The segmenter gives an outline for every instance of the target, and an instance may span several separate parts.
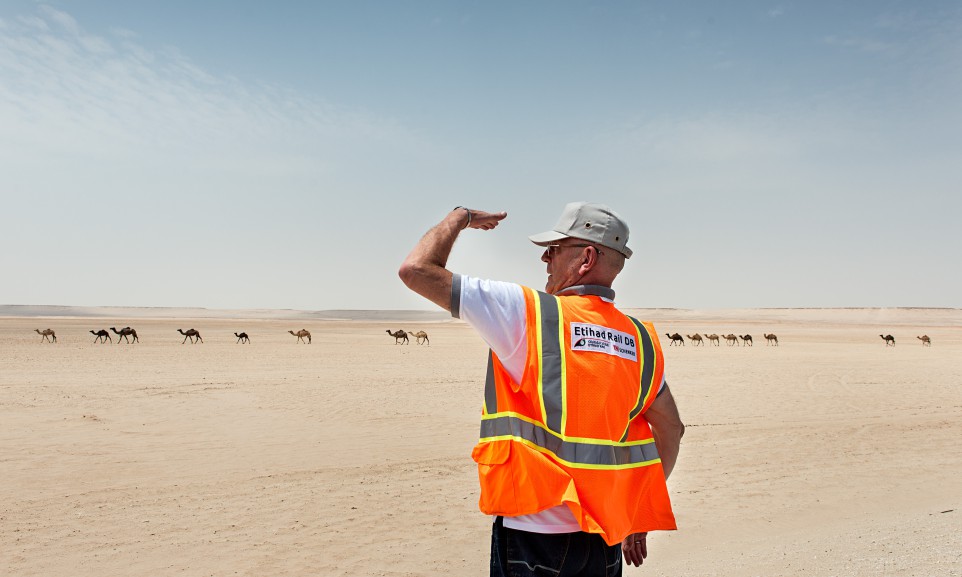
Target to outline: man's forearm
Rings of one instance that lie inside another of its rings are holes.
[[[653,428],[652,432],[658,453],[661,460],[666,480],[669,477],[677,461],[680,450],[680,441],[683,433],[683,429],[676,429],[670,432],[666,432]]]
[[[665,477],[669,477],[676,463],[680,448],[680,441],[684,434],[685,427],[681,419],[671,391],[666,385],[664,390],[656,398],[645,414],[651,428],[657,450],[663,466]]]
[[[430,300],[444,309],[450,311],[450,297],[453,274],[445,268],[452,249],[459,234],[468,223],[469,215],[467,209],[459,208],[449,213],[443,220],[427,232],[420,240],[402,264],[399,273],[400,279],[412,290]]]

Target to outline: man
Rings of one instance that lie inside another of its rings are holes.
[[[629,228],[619,216],[602,204],[568,203],[553,230],[528,238],[545,249],[540,259],[547,264],[548,279],[543,293],[512,283],[483,280],[453,273],[444,268],[456,239],[465,228],[493,230],[507,215],[457,207],[419,241],[398,272],[408,287],[470,324],[490,347],[480,439],[472,454],[479,467],[481,511],[496,516],[492,536],[491,575],[621,575],[621,555],[630,565],[639,566],[647,555],[647,531],[676,529],[665,482],[675,464],[684,427],[663,376],[663,357],[655,328],[626,316],[614,307],[611,285],[632,253],[627,246]]]

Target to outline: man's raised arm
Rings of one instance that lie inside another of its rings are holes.
[[[399,268],[399,276],[407,287],[450,312],[451,304],[452,273],[445,268],[449,255],[460,232],[467,228],[486,230],[493,229],[507,216],[506,212],[493,213],[457,207],[423,236]]]

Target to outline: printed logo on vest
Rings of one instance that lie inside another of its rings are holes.
[[[616,356],[637,362],[637,351],[635,336],[602,326],[583,323],[571,323],[570,328],[571,332],[570,339],[572,351],[583,351],[603,353]]]

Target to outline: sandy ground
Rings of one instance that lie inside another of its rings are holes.
[[[0,575],[384,575],[487,575],[490,520],[477,512],[477,479],[469,453],[477,437],[485,347],[469,328],[459,322],[192,319],[0,317]],[[655,319],[659,332],[754,334],[754,347],[666,347],[669,381],[688,427],[678,465],[669,483],[680,531],[651,535],[649,562],[627,575],[677,576],[868,575],[891,576],[962,576],[962,317],[959,310],[846,310],[641,311],[638,316]],[[142,343],[97,345],[88,330],[132,324]],[[395,345],[387,329],[427,330],[431,345]],[[182,344],[177,328],[199,329],[205,344]],[[35,328],[57,330],[58,344],[41,344]],[[298,345],[287,329],[312,331],[312,345]],[[767,347],[762,332],[778,333],[780,347]],[[233,331],[250,333],[251,345],[236,345]],[[878,333],[894,334],[898,345],[886,348]],[[915,335],[930,335],[934,346],[923,348]]]

